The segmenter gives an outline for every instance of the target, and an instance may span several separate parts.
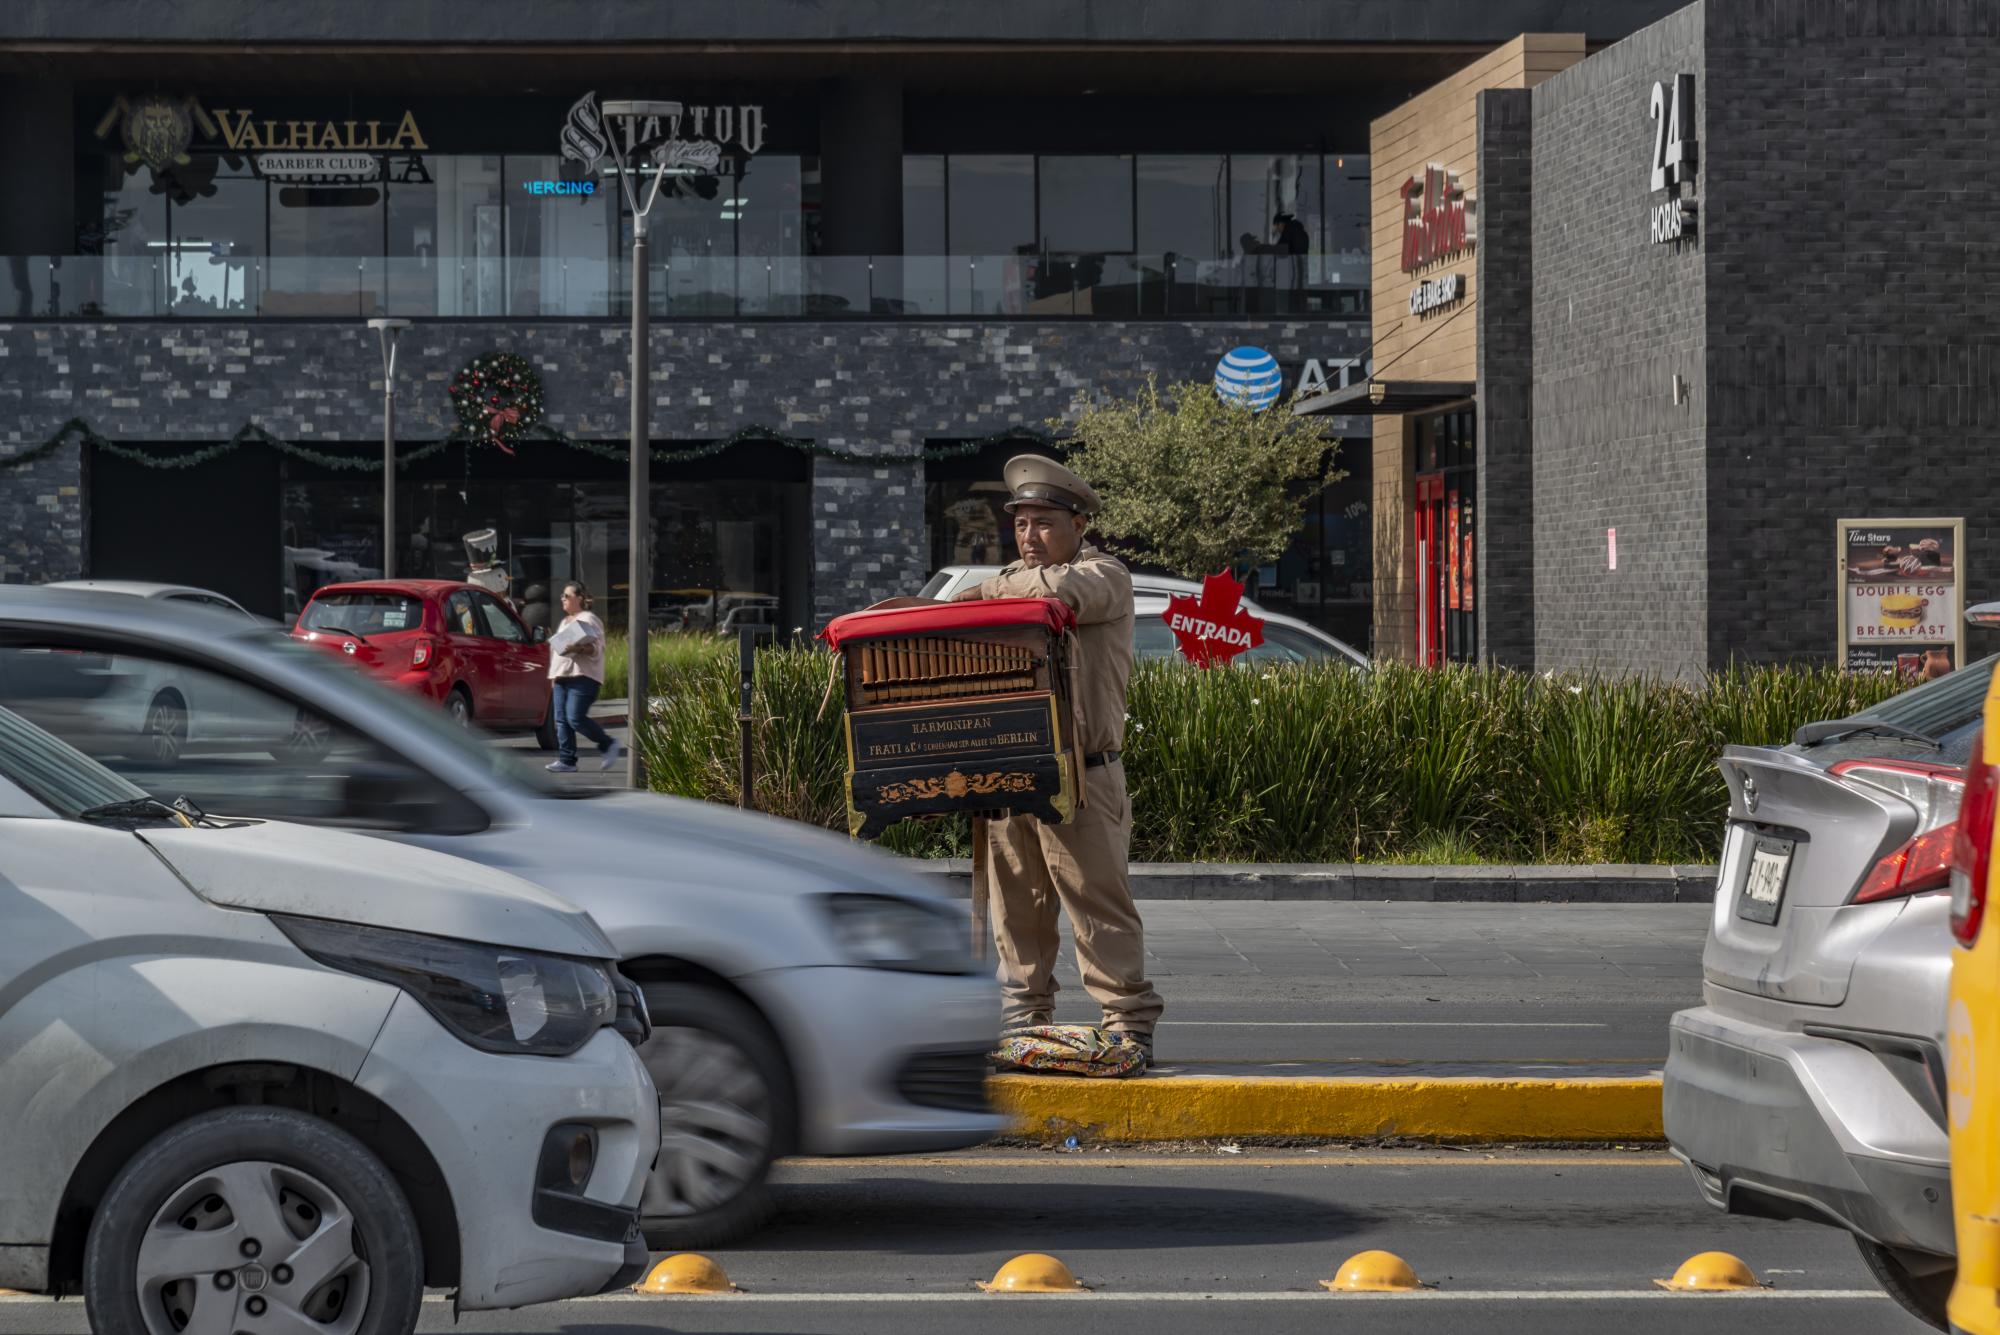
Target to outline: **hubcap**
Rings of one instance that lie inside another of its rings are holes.
[[[469,707],[463,696],[455,694],[450,697],[448,711],[451,718],[463,727],[469,725],[470,711]]]
[[[309,710],[300,709],[295,716],[288,748],[293,755],[307,759],[317,759],[330,748],[331,729],[327,721]]]
[[[718,1208],[742,1193],[757,1179],[769,1155],[773,1137],[771,1090],[746,1052],[712,1032],[687,1027],[657,1027],[640,1052],[660,1094],[662,1139],[659,1159],[645,1189],[640,1213],[647,1218],[683,1217]]]
[[[367,1310],[370,1268],[351,1210],[321,1181],[290,1167],[266,1161],[244,1161],[208,1170],[170,1194],[141,1239],[134,1284],[149,1335],[231,1335],[240,1330],[307,1328],[333,1335],[352,1335]]]
[[[169,703],[159,701],[149,709],[146,722],[146,734],[155,758],[160,761],[171,762],[177,759],[185,743],[187,730],[186,712]]]

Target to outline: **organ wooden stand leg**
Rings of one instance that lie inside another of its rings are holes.
[[[987,816],[975,814],[971,819],[971,847],[972,869],[971,894],[971,923],[972,947],[975,958],[984,961],[990,936],[989,911],[989,863],[988,820]]]

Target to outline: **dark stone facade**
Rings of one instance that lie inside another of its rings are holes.
[[[1698,96],[1712,84],[1704,65],[1703,6],[1696,4],[1555,76],[1533,90],[1533,370],[1534,662],[1542,669],[1619,669],[1685,675],[1705,668],[1711,656],[1707,637],[1708,561],[1705,359],[1710,318],[1700,239],[1652,245],[1649,234],[1652,83],[1692,72]],[[1609,530],[1616,530],[1617,569],[1610,569]],[[1705,157],[1696,182],[1706,182],[1715,169]],[[1725,224],[1704,214],[1702,229]],[[1713,90],[1708,96],[1737,97],[1735,90]]]
[[[1968,598],[1975,603],[2000,588],[1987,554],[2000,550],[2000,514],[1989,462],[2000,445],[2000,345],[1989,310],[2000,283],[2000,242],[1969,221],[1995,213],[2000,187],[1981,146],[2000,116],[2000,16],[1977,0],[1852,5],[1776,0],[1753,6],[1706,0],[1632,36],[1534,90],[1534,466],[1536,665],[1691,673],[1736,662],[1833,661],[1839,651],[1834,521],[1844,517],[1964,516]],[[1651,85],[1695,76],[1697,235],[1664,245],[1650,241],[1647,210],[1668,197],[1650,190]],[[1618,570],[1607,569],[1606,529],[1618,530]],[[1992,636],[1976,632],[1968,652],[1986,652]]]
[[[1489,89],[1479,93],[1476,117],[1481,244],[1477,252],[1475,291],[1479,293],[1477,379],[1480,410],[1476,487],[1481,500],[1475,546],[1478,634],[1482,656],[1504,666],[1533,667],[1535,656],[1533,440],[1532,243],[1532,115],[1529,89]]]
[[[829,446],[881,457],[879,467],[815,459],[812,492],[812,606],[815,622],[920,584],[928,561],[920,454],[928,441],[982,437],[1064,415],[1078,395],[1128,393],[1152,374],[1165,381],[1209,378],[1220,355],[1245,342],[1266,348],[1285,366],[1290,385],[1305,358],[1351,358],[1367,347],[1364,323],[1315,321],[850,323],[798,322],[672,323],[653,328],[654,437],[660,444],[711,439],[751,426],[770,427]],[[0,324],[0,455],[32,448],[74,415],[115,441],[219,442],[248,421],[300,443],[380,441],[381,365],[373,334],[359,325],[268,321],[251,323]],[[627,431],[628,330],[612,323],[422,323],[405,334],[399,357],[399,436],[409,441],[438,438],[449,426],[448,381],[471,358],[498,347],[528,356],[543,376],[550,424],[580,437],[622,441]],[[26,469],[0,473],[0,578],[28,583],[86,574],[88,486],[78,450],[71,447]]]

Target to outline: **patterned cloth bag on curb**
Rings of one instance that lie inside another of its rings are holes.
[[[1127,1035],[1085,1025],[1039,1025],[1004,1030],[991,1060],[1001,1069],[1043,1073],[1059,1073],[1090,1077],[1120,1077],[1143,1070],[1145,1060],[1141,1046]]]

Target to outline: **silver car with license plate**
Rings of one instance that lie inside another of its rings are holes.
[[[1947,861],[1966,760],[1996,659],[1989,658],[1898,696],[1855,718],[1808,725],[1784,748],[1730,747],[1719,762],[1730,793],[1728,823],[1704,965],[1703,1004],[1673,1017],[1664,1092],[1666,1133],[1706,1199],[1731,1213],[1822,1222],[1849,1230],[1882,1286],[1911,1312],[1941,1329],[1955,1267],[1941,1052],[1949,958]]]

